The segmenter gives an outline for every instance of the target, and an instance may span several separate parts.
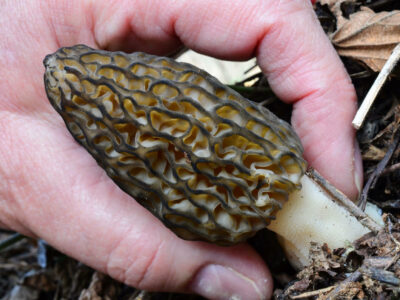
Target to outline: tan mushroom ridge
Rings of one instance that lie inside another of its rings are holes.
[[[305,170],[300,141],[289,125],[264,108],[258,107],[205,72],[191,65],[177,62],[168,58],[139,53],[128,54],[95,50],[83,45],[62,49],[45,58],[45,84],[48,97],[51,103],[64,120],[69,130],[78,142],[85,147],[116,183],[160,219],[179,236],[185,239],[210,241],[225,245],[241,242],[268,224],[293,190],[300,188],[300,180]]]

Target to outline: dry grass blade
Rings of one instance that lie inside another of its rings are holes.
[[[383,12],[377,13],[366,7],[362,7],[360,11],[351,15],[349,20],[338,15],[338,29],[332,34],[331,39],[337,50],[339,55],[353,58],[362,61],[371,69],[376,72],[380,71],[391,54],[394,48],[400,41],[400,11]]]
[[[362,104],[352,122],[353,126],[357,129],[361,127],[368,112],[383,85],[394,68],[397,64],[400,58],[400,42],[394,49],[391,55],[384,65],[381,71],[366,96]]]
[[[335,287],[336,286],[332,286],[325,288],[309,292],[302,293],[302,294],[294,296],[290,296],[290,299],[304,299],[315,296],[318,296],[324,293],[326,293],[332,291]]]

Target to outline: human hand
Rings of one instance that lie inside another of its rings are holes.
[[[42,58],[60,47],[83,43],[93,47],[130,51],[137,50],[166,55],[184,45],[197,51],[217,57],[231,59],[248,59],[255,53],[276,94],[285,101],[294,104],[293,123],[304,145],[306,159],[329,180],[351,197],[356,196],[355,171],[361,177],[360,157],[354,160],[354,132],[351,127],[351,120],[355,110],[355,93],[344,68],[316,20],[310,4],[306,0],[236,1],[174,1],[167,5],[162,1],[104,1],[58,1],[5,1],[1,7],[0,32],[0,140],[0,221],[3,227],[11,228],[27,235],[41,237],[58,249],[117,279],[141,289],[165,291],[195,292],[212,299],[225,299],[235,294],[245,299],[268,298],[272,293],[272,280],[266,267],[258,255],[247,245],[224,248],[201,242],[191,242],[180,240],[148,212],[120,190],[105,174],[88,153],[73,140],[60,118],[50,105],[44,91]]]

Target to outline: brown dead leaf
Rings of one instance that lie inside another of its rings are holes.
[[[377,13],[366,7],[362,7],[361,10],[351,15],[349,20],[337,15],[338,29],[332,34],[331,39],[337,50],[339,55],[349,57],[363,62],[375,72],[379,72],[390,55],[395,46],[400,42],[400,11],[381,12]]]
[[[363,152],[362,158],[365,160],[375,161],[379,161],[383,159],[386,153],[385,150],[380,149],[375,146],[371,144],[368,147],[364,154]]]

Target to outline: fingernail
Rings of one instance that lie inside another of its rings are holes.
[[[198,272],[191,284],[192,291],[208,299],[218,300],[229,299],[235,300],[244,299],[265,299],[266,290],[263,287],[259,288],[255,282],[249,278],[231,268],[218,265],[207,265]],[[263,286],[267,286],[266,281]]]
[[[355,141],[354,154],[354,179],[356,187],[358,191],[358,196],[361,192],[363,181],[363,174],[362,159],[360,149],[357,140]]]

